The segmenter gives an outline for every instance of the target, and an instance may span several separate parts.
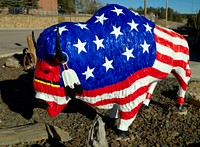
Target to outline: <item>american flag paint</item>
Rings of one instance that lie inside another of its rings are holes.
[[[184,101],[184,97],[188,82],[190,78],[189,57],[188,45],[185,39],[180,35],[168,29],[156,25],[148,19],[121,6],[112,4],[102,8],[95,13],[94,16],[85,23],[81,22],[78,23],[66,22],[54,25],[44,30],[40,35],[37,42],[37,55],[40,60],[37,62],[35,74],[34,85],[36,92],[36,97],[44,100],[48,102],[50,106],[47,110],[52,117],[58,115],[67,104],[70,98],[66,98],[66,94],[64,88],[63,80],[61,76],[62,70],[61,65],[51,64],[51,61],[54,59],[56,50],[56,27],[59,27],[60,44],[62,51],[68,55],[69,59],[67,63],[68,67],[72,69],[77,73],[83,88],[83,94],[75,96],[92,106],[105,109],[111,109],[114,104],[118,104],[119,116],[120,120],[118,129],[126,131],[134,119],[140,107],[145,100],[149,99],[148,93],[152,94],[153,90],[156,87],[152,85],[160,80],[167,77],[171,71],[179,81],[180,87],[179,96],[177,102],[183,105]],[[47,69],[52,72],[45,73],[43,69]]]

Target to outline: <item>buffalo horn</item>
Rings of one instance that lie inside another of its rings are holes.
[[[36,49],[36,43],[35,38],[34,31],[32,31],[32,38],[35,49]]]
[[[60,61],[58,62],[63,62],[64,61],[62,51],[60,45],[59,32],[59,27],[56,26],[57,31],[56,34],[56,58]]]
[[[57,31],[56,34],[56,58],[57,58],[59,62],[64,63],[68,62],[68,57],[67,53],[63,52],[62,51],[60,45],[60,41],[59,37],[60,39],[59,31],[59,27],[56,26]]]

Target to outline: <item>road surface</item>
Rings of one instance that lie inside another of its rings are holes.
[[[43,30],[44,29],[0,29],[0,56],[7,56],[5,55],[9,54],[17,52],[15,53],[23,52],[23,49],[27,47],[27,40],[26,40],[28,35],[30,35],[33,30],[35,33],[35,38],[37,39],[39,35]]]

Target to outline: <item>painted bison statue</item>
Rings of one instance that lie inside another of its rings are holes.
[[[178,94],[177,103],[181,109],[184,103],[184,98],[187,86],[190,79],[191,71],[189,65],[189,51],[187,41],[180,35],[173,31],[156,25],[150,20],[136,13],[129,10],[122,6],[113,4],[104,7],[99,10],[86,22],[72,23],[74,22],[65,22],[53,25],[45,29],[40,35],[37,41],[36,48],[36,53],[38,58],[35,70],[34,81],[34,88],[36,92],[36,98],[43,100],[48,104],[47,110],[52,117],[56,116],[67,106],[69,101],[74,98],[82,100],[90,106],[106,109],[110,109],[110,118],[119,118],[118,126],[119,136],[124,137],[127,135],[128,128],[134,120],[139,110],[142,105],[148,105],[149,101],[157,82],[165,78],[171,73],[176,77],[180,86]]]

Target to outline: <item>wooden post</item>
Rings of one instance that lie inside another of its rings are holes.
[[[167,27],[168,15],[168,0],[166,0],[166,14],[165,27]]]
[[[144,0],[144,15],[146,18],[147,12],[147,7],[146,9],[147,5],[147,0]]]
[[[28,47],[27,49],[24,49],[23,54],[23,64],[24,70],[28,70],[32,68],[32,66],[35,66],[37,61],[36,51],[33,38],[33,33],[32,35],[28,35],[27,37],[27,41]]]

